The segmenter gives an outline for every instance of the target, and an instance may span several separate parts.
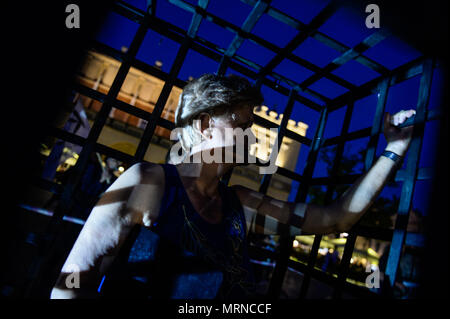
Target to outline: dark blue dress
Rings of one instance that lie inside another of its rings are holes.
[[[100,295],[104,297],[132,298],[191,299],[218,299],[222,300],[255,298],[255,285],[253,271],[248,256],[245,219],[239,199],[232,188],[226,186],[223,182],[219,182],[219,190],[222,198],[224,217],[220,224],[207,223],[195,210],[184,188],[175,166],[170,164],[161,164],[164,169],[166,185],[159,216],[149,229],[137,224],[132,230],[115,261],[103,279],[99,289]]]

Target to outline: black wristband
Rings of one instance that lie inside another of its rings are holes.
[[[397,164],[398,164],[402,161],[403,157],[391,151],[386,150],[380,155],[391,159],[392,160]]]

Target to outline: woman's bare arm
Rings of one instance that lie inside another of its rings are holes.
[[[288,233],[293,236],[303,234],[324,234],[348,231],[363,215],[373,203],[383,188],[387,183],[391,174],[395,171],[395,162],[385,157],[380,157],[371,168],[358,179],[342,196],[329,205],[319,205],[281,201],[239,185],[233,186],[242,204],[246,218],[248,230],[262,234],[272,235]],[[397,112],[392,118],[387,112],[384,122],[384,134],[388,142],[386,149],[404,157],[409,145],[412,134],[412,126],[400,129],[394,126],[402,123],[408,118],[415,114],[414,110]]]
[[[133,226],[137,224],[141,224],[148,227],[157,218],[164,190],[164,171],[160,165],[148,163],[140,163],[132,166],[125,172],[107,189],[91,212],[63,266],[56,284],[51,293],[51,298],[56,299],[64,298],[91,297],[95,296],[97,288],[101,278],[114,259]],[[79,276],[79,288],[73,287],[75,276]]]
[[[270,196],[259,193],[241,185],[233,185],[232,187],[235,191],[241,203],[244,212],[247,225],[247,231],[259,234],[272,235],[277,235],[283,233],[288,233],[293,236],[300,235],[303,222],[301,215],[304,215],[307,205],[302,203],[295,203],[278,200]],[[296,211],[298,218],[292,217]]]

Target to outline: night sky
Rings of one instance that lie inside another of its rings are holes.
[[[363,7],[360,14],[346,9],[340,9],[324,24],[318,30],[351,48],[377,30],[365,28],[366,14]],[[395,68],[419,57],[421,53],[392,35],[362,54],[390,69]],[[157,59],[163,62],[162,70],[168,73],[180,45],[173,41],[149,30],[142,46],[136,58],[153,66]],[[108,16],[96,39],[120,51],[123,46],[128,47],[138,27],[136,23],[112,12]],[[389,88],[386,110],[392,114],[402,109],[416,108],[420,75]],[[265,13],[253,29],[253,33],[281,47],[285,46],[297,33],[295,29],[276,20]],[[271,5],[304,23],[309,23],[329,1],[315,0],[273,0]],[[211,0],[206,10],[238,26],[242,26],[252,7],[238,0]],[[322,68],[341,54],[337,51],[312,38],[308,38],[293,53]],[[190,50],[179,74],[180,80],[187,80],[189,76],[197,77],[205,73],[215,73],[218,68],[218,63]],[[350,126],[350,132],[372,126],[377,99],[376,94],[356,101]],[[351,61],[331,72],[358,86],[379,76],[376,72],[357,62]],[[186,30],[190,25],[192,14],[164,0],[157,1],[156,16]],[[235,34],[203,19],[197,35],[223,48],[227,48],[233,39]],[[437,121],[426,123],[424,139],[419,167],[431,167],[434,162],[434,152],[437,146],[438,128]],[[246,39],[236,54],[261,65],[266,65],[276,54]],[[306,136],[312,139],[320,117],[318,112],[296,101],[291,118],[309,124]],[[314,73],[286,59],[273,70],[296,82],[301,82]],[[431,180],[417,181],[413,203],[413,207],[425,214],[431,187]],[[322,79],[313,84],[309,88],[332,99],[349,90],[327,79]],[[324,135],[328,138],[340,135],[346,106],[329,114]],[[282,95],[263,85],[262,90],[266,105],[279,113],[283,113],[287,100],[287,96]],[[434,71],[429,109],[440,107],[443,77],[442,71],[437,67]],[[344,154],[351,155],[366,147],[369,137],[346,143]],[[309,148],[303,144],[295,171],[301,174],[305,165]],[[401,182],[394,187],[386,187],[381,196],[390,197],[394,195],[399,197],[401,192]],[[316,165],[313,177],[327,176],[326,165],[319,160]],[[146,0],[130,0],[125,2],[145,11]],[[386,144],[384,137],[381,137],[378,144],[377,155],[381,153]],[[305,93],[301,93],[306,97],[322,105],[324,103]],[[294,199],[297,182],[293,184],[290,200]],[[241,74],[229,68],[226,73]],[[186,0],[195,5],[197,0]],[[361,173],[363,166],[357,167]]]

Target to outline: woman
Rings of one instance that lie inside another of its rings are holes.
[[[247,252],[247,231],[263,234],[324,234],[348,231],[361,217],[378,195],[408,147],[411,139],[412,127],[400,129],[395,127],[414,114],[413,110],[399,112],[392,117],[386,113],[384,133],[387,140],[386,152],[375,163],[345,194],[328,206],[308,205],[277,200],[239,185],[228,187],[220,178],[234,166],[241,165],[237,159],[244,155],[235,148],[236,138],[226,140],[226,131],[242,132],[253,124],[253,108],[262,104],[262,95],[246,79],[235,76],[206,75],[188,83],[184,89],[175,116],[183,156],[171,156],[178,162],[165,164],[140,163],[132,166],[115,181],[105,193],[92,211],[62,268],[61,274],[52,292],[51,298],[69,298],[99,296],[112,297],[193,298],[238,299],[255,297],[255,284]],[[232,161],[225,161],[225,151],[214,162],[204,160],[209,152],[234,149]],[[244,153],[249,148],[245,144]]]

